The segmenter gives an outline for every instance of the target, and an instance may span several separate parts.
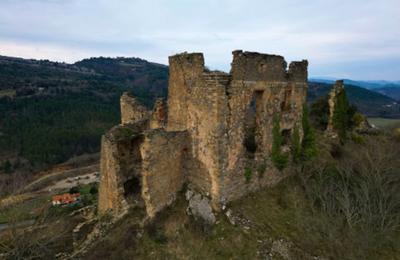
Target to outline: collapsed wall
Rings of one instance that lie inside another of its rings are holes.
[[[199,53],[184,53],[169,57],[170,70],[167,107],[162,101],[157,101],[152,112],[148,111],[132,97],[124,94],[121,100],[121,110],[122,123],[118,128],[140,128],[138,124],[144,126],[140,134],[128,137],[120,144],[112,139],[112,130],[103,137],[102,152],[100,194],[99,211],[116,210],[129,204],[123,196],[123,182],[130,176],[138,176],[140,185],[140,198],[143,202],[149,216],[153,216],[160,210],[172,202],[184,183],[188,183],[192,189],[210,199],[214,210],[218,210],[223,204],[265,186],[274,184],[284,177],[286,173],[278,172],[273,166],[270,159],[272,140],[272,123],[275,116],[279,118],[285,145],[289,145],[292,130],[297,126],[301,132],[301,115],[307,89],[307,61],[293,62],[288,67],[282,56],[239,51],[233,51],[232,69],[229,74],[217,71],[210,71],[205,68],[203,55]],[[252,178],[245,178],[245,172],[253,172]],[[140,160],[134,160],[136,152],[140,154]]]

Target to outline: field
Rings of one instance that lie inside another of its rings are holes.
[[[400,119],[391,119],[375,117],[370,117],[372,118],[368,118],[368,121],[375,126],[379,128],[390,128],[396,126],[400,126]]]
[[[15,97],[16,93],[16,91],[12,89],[7,89],[3,90],[0,90],[0,97],[5,97],[7,96],[12,98]]]

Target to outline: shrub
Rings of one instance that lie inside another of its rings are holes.
[[[323,131],[326,130],[328,124],[329,116],[329,108],[327,96],[319,99],[312,104],[311,107],[310,115],[312,119],[314,127],[318,129]]]
[[[251,168],[247,167],[246,167],[244,172],[244,176],[247,183],[249,183],[252,177],[252,172]]]
[[[343,145],[347,138],[347,131],[356,125],[353,119],[359,120],[360,118],[359,116],[355,116],[358,109],[354,106],[350,106],[345,89],[336,96],[334,111],[333,116],[333,128],[337,131],[340,141]]]
[[[354,114],[351,119],[351,125],[357,127],[361,126],[361,125],[365,120],[365,118],[361,113],[358,112],[354,113]]]
[[[77,186],[73,186],[75,187],[70,188],[69,193],[71,194],[75,194],[80,192],[80,188]]]
[[[98,193],[98,188],[95,186],[93,186],[91,187],[89,193],[90,191],[90,194],[94,195]]]
[[[393,130],[393,136],[396,141],[400,141],[400,128],[397,128]]]
[[[272,133],[273,137],[272,150],[271,155],[272,161],[274,165],[277,169],[281,171],[282,170],[287,166],[288,161],[288,157],[287,155],[282,153],[281,148],[283,140],[283,138],[280,129],[280,124],[279,117],[275,116],[273,120],[273,128]]]
[[[356,133],[352,133],[351,136],[351,140],[355,143],[359,144],[363,144],[365,143],[365,139],[360,135]]]
[[[302,173],[309,176],[311,171],[311,177],[303,179],[307,196],[316,211],[321,211],[334,221],[330,222],[339,228],[357,234],[357,239],[367,239],[371,241],[361,241],[367,245],[375,245],[389,239],[390,235],[398,231],[400,224],[400,202],[399,198],[400,177],[399,173],[400,163],[397,157],[400,152],[398,145],[384,139],[375,140],[370,138],[365,140],[365,145],[359,149],[350,143],[339,147],[343,148],[343,156],[339,159],[332,162],[319,161]]]

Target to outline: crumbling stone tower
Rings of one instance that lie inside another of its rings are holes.
[[[207,70],[204,65],[204,59],[201,53],[184,53],[169,57],[169,76],[168,105],[159,100],[152,112],[147,111],[132,97],[125,95],[121,98],[122,124],[113,128],[102,138],[101,177],[99,197],[99,212],[111,210],[118,213],[125,210],[131,204],[144,205],[150,218],[172,201],[185,182],[193,190],[209,200],[213,209],[218,210],[224,204],[259,188],[274,184],[285,176],[285,172],[280,172],[273,167],[270,158],[272,142],[272,121],[275,116],[280,117],[280,124],[285,141],[285,146],[289,144],[292,129],[296,126],[300,128],[302,108],[306,98],[308,61],[292,62],[287,70],[287,64],[282,56],[239,51],[234,51],[231,72],[227,73]],[[251,172],[251,178],[245,178],[244,171]]]

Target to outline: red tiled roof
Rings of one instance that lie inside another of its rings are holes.
[[[71,203],[77,201],[77,200],[80,196],[80,194],[78,193],[73,194],[65,193],[66,194],[57,195],[53,196],[52,200],[53,202],[57,202],[65,204]]]

